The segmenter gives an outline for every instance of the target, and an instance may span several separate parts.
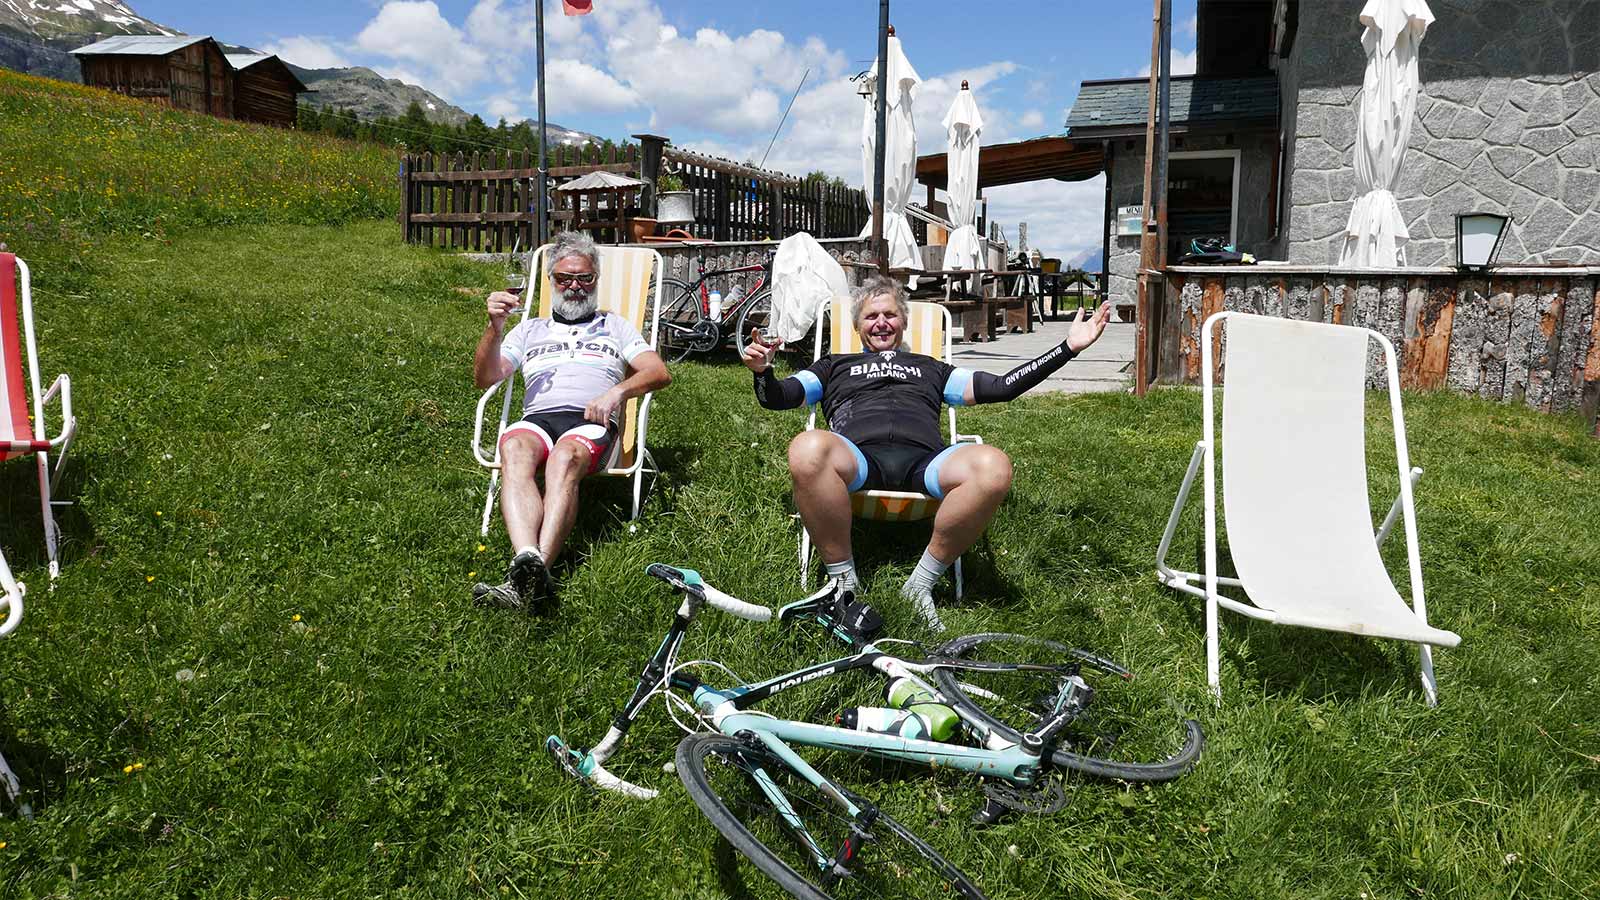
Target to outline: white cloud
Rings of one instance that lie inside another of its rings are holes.
[[[356,37],[356,45],[365,52],[422,66],[428,73],[429,81],[423,85],[439,92],[457,92],[471,86],[490,74],[487,54],[447,21],[433,0],[389,0]]]
[[[350,65],[346,57],[326,38],[307,36],[293,36],[266,45],[262,48],[263,52],[276,55],[283,59],[300,67],[316,69],[342,67]]]
[[[640,101],[638,93],[598,68],[575,60],[562,59],[546,62],[546,103],[551,115],[557,115],[572,112],[617,112],[637,107]],[[537,98],[535,92],[529,98]]]
[[[1192,75],[1196,72],[1198,49],[1186,52],[1174,50],[1172,57],[1172,76],[1178,76]],[[1145,65],[1138,70],[1137,77],[1148,77],[1151,72],[1151,66]]]
[[[1044,116],[1038,109],[1029,109],[1019,118],[1018,123],[1019,127],[1030,129],[1037,129],[1043,126],[1044,122]]]
[[[1179,24],[1179,33],[1187,36],[1193,39],[1197,34],[1197,14],[1191,14]]]
[[[1028,246],[1039,248],[1044,255],[1066,259],[1088,248],[1101,246],[1103,228],[1105,185],[1103,175],[1082,182],[1041,181],[985,189],[990,220],[1002,223],[1010,240],[1015,244],[1017,222],[1028,223]]]

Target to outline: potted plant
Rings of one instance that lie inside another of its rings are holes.
[[[658,177],[656,183],[657,221],[665,224],[688,223],[695,221],[693,192],[687,190],[681,177],[673,173],[664,173]]]

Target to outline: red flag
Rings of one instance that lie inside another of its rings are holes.
[[[589,14],[593,9],[592,0],[562,0],[563,10],[564,14],[568,16],[580,16]]]

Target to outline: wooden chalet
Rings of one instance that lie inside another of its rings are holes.
[[[221,118],[233,118],[235,113],[234,73],[220,45],[210,37],[178,35],[119,35],[70,51],[79,60],[84,84],[171,107],[205,113]]]
[[[297,120],[297,102],[299,94],[310,92],[309,88],[301,82],[281,59],[274,55],[254,53],[228,54],[226,58],[234,73],[235,117],[241,120],[287,128],[294,128]]]

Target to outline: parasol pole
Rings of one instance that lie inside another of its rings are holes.
[[[539,141],[537,167],[536,226],[536,238],[535,247],[540,247],[548,242],[548,211],[546,207],[548,194],[548,173],[546,157],[547,129],[546,116],[544,29],[543,1],[535,2],[536,18],[536,40],[537,94],[539,129]]]
[[[874,179],[872,248],[877,257],[878,268],[881,274],[888,275],[889,260],[884,238],[886,122],[888,79],[888,39],[894,32],[889,23],[889,0],[880,0],[880,10],[878,34],[878,65],[875,103],[876,135],[874,162]]]

